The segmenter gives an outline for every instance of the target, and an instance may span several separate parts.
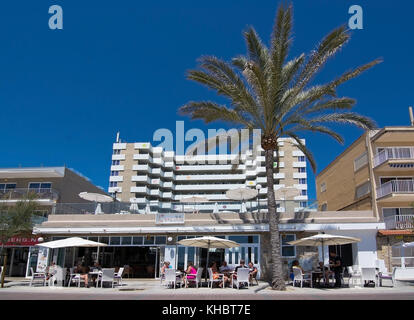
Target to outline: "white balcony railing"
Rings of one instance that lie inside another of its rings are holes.
[[[379,198],[383,197],[392,193],[414,193],[414,180],[392,180],[390,181],[385,183],[378,187],[376,191],[377,193],[377,198]]]
[[[384,222],[387,230],[396,230],[413,229],[414,227],[414,215],[392,215],[394,216],[384,217]]]
[[[390,159],[407,159],[414,160],[414,147],[403,147],[399,148],[386,148],[374,156],[374,167],[376,167],[380,165]]]

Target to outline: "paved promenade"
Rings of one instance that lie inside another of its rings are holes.
[[[29,286],[29,281],[21,278],[9,278],[4,288],[0,290],[0,300],[195,300],[314,300],[394,300],[414,300],[414,286],[408,286],[393,288],[390,283],[384,282],[384,287],[370,287],[342,288],[336,289],[332,288],[324,289],[306,287],[302,288],[288,286],[287,291],[281,292],[271,290],[266,283],[262,282],[247,289],[216,288],[212,289],[206,287],[200,288],[182,288],[172,289],[161,286],[159,280],[149,279],[125,279],[123,286],[112,288],[57,287]]]

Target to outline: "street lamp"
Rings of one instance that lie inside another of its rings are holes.
[[[256,190],[258,191],[257,196],[257,202],[258,212],[260,215],[260,207],[259,198],[260,190],[262,186],[259,184],[256,185]]]

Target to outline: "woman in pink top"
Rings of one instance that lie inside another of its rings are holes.
[[[185,270],[186,276],[186,280],[192,280],[196,278],[197,270],[194,266],[192,262],[188,262],[188,266],[186,272]],[[188,285],[187,283],[186,286]]]

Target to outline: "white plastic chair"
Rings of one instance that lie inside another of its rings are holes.
[[[237,287],[237,289],[240,289],[240,284],[243,283],[247,283],[248,288],[249,286],[249,282],[250,278],[249,273],[250,270],[247,268],[238,268],[236,274],[236,278],[233,277],[232,280],[232,288],[235,283]],[[224,288],[224,285],[223,286]]]
[[[66,276],[66,269],[59,266],[54,266],[54,271],[51,272],[49,269],[49,273],[53,273],[52,277],[51,275],[48,281],[49,282],[49,286],[54,286],[56,281],[58,285],[63,286],[65,282]]]
[[[114,287],[115,277],[115,268],[103,268],[98,276],[96,284],[96,286],[98,286],[98,282],[101,281],[101,288],[103,288],[103,283],[106,282],[111,282],[112,289]]]
[[[349,274],[348,282],[348,286],[351,286],[351,281],[353,286],[355,285],[355,280],[358,279],[360,280],[360,283],[362,283],[361,273],[360,272],[358,266],[352,266],[354,267],[349,266],[347,267],[348,271],[348,276]]]
[[[377,284],[378,286],[382,286],[382,281],[383,279],[387,279],[393,281],[392,273],[389,273],[385,265],[385,264],[384,260],[376,260],[376,268],[378,269],[377,276]]]
[[[293,286],[295,286],[297,280],[298,282],[299,280],[301,289],[303,286],[303,282],[306,281],[310,282],[310,286],[312,287],[312,282],[311,275],[309,274],[303,274],[301,269],[299,268],[294,268],[296,267],[292,268],[294,276],[293,282]]]
[[[361,268],[361,277],[362,281],[373,281],[375,286],[376,284],[376,270],[374,267],[370,268],[366,268],[365,267]]]
[[[190,282],[194,282],[196,283],[196,287],[198,288],[200,283],[203,281],[201,280],[203,268],[201,267],[197,269],[197,272],[195,278],[188,278],[188,275],[186,275],[186,288],[188,288],[189,281]]]
[[[119,268],[119,269],[117,273],[115,273],[115,280],[117,283],[117,285],[121,285],[122,287],[122,276],[124,271],[124,267],[123,267]]]
[[[84,279],[81,278],[81,274],[79,273],[73,273],[73,269],[75,268],[71,268],[70,273],[71,271],[68,283],[68,287],[70,287],[71,283],[73,282],[77,283],[78,287],[80,287],[81,282],[84,282],[86,287],[86,285],[87,285]]]
[[[222,283],[222,287],[223,289],[225,288],[224,281],[224,274],[219,274],[221,273],[215,274],[217,277],[218,275],[218,279],[214,279],[214,273],[213,272],[211,268],[208,268],[209,278],[208,283],[208,287],[214,288],[213,287],[213,283],[215,282]]]
[[[176,285],[180,283],[180,287],[182,287],[182,284],[181,279],[177,279],[176,269],[165,269],[164,277],[164,281],[168,284],[173,284],[174,289],[176,289]]]
[[[33,268],[31,267],[30,266],[31,274],[32,274],[30,282],[30,286],[32,286],[33,282],[33,281],[38,280],[42,280],[44,287],[46,284],[46,273],[42,272],[34,272]]]

